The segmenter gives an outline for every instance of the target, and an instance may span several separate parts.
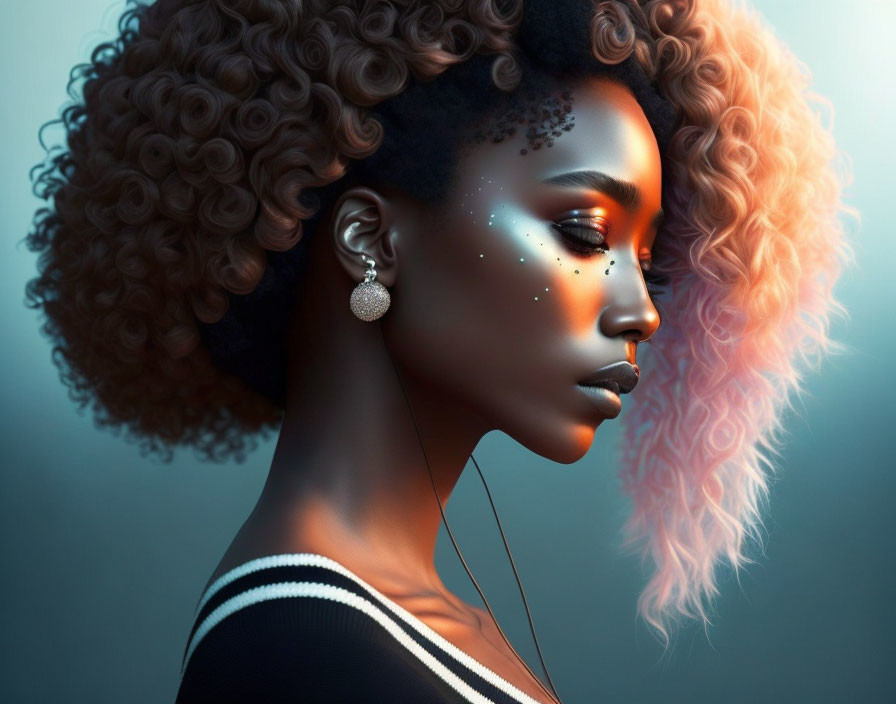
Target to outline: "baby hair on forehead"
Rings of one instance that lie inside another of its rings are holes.
[[[521,148],[520,154],[525,155],[529,149],[538,150],[543,146],[552,147],[555,139],[574,127],[575,117],[572,113],[573,94],[571,90],[565,88],[559,95],[539,96],[531,91],[523,95],[513,94],[509,100],[511,104],[496,118],[492,118],[485,127],[475,131],[470,138],[474,144],[481,144],[485,142],[499,143],[516,134],[517,130],[527,125],[526,133],[528,148]]]

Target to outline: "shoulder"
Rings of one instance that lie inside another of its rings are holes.
[[[201,602],[185,655],[185,666],[177,699],[177,703],[242,701],[263,702],[293,701],[444,702],[458,701],[455,694],[417,658],[405,632],[383,608],[356,586],[333,575],[293,569],[287,574],[266,569],[264,574],[253,573],[216,590],[212,597]]]

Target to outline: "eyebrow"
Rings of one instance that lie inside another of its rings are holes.
[[[572,190],[584,189],[597,191],[606,195],[615,200],[627,210],[635,210],[640,204],[642,199],[640,189],[633,183],[619,179],[597,171],[577,171],[562,174],[545,179],[542,183]],[[661,208],[655,215],[651,223],[651,227],[658,228],[665,216]]]

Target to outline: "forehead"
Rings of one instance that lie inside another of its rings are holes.
[[[487,143],[466,153],[458,163],[460,179],[484,176],[498,180],[510,189],[526,190],[553,176],[576,171],[598,171],[618,179],[634,183],[646,194],[655,194],[658,201],[660,188],[660,155],[651,127],[637,101],[623,85],[601,78],[585,78],[571,84],[573,128],[554,139],[552,146],[533,149],[523,130],[497,144]]]

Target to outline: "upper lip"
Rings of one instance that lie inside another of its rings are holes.
[[[628,393],[633,390],[639,380],[640,370],[637,364],[631,364],[626,361],[621,361],[603,367],[581,381],[580,384],[602,386],[616,393]]]

